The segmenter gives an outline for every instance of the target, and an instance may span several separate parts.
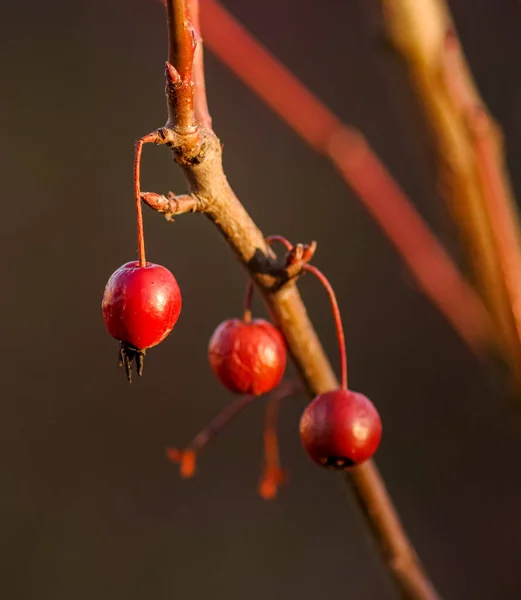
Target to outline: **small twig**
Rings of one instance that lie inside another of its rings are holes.
[[[170,193],[168,197],[152,192],[146,192],[141,194],[142,201],[157,212],[165,214],[166,220],[173,220],[174,217],[183,214],[193,212],[197,212],[201,210],[201,202],[196,196],[191,194],[175,195]]]

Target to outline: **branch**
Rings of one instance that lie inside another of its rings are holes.
[[[192,76],[195,42],[193,30],[188,24],[187,13],[184,0],[166,0],[169,41],[168,61],[166,65],[166,89],[168,112],[168,119],[166,127],[187,138],[186,142],[191,146],[197,147],[200,141],[197,135],[197,123],[195,118],[193,102]]]
[[[431,232],[427,225],[359,132],[346,126],[334,115],[291,73],[262,46],[215,0],[202,0],[202,29],[209,47],[231,70],[263,100],[301,137],[316,151],[324,155],[332,162],[346,182],[355,192],[398,252],[423,292],[444,316],[466,343],[476,352],[481,353],[494,337],[494,330],[483,302],[459,271],[446,251]]]
[[[480,291],[490,312],[513,373],[519,382],[521,377],[521,273],[520,234],[515,204],[503,163],[501,143],[496,126],[484,107],[460,47],[446,3],[442,0],[381,0],[388,34],[406,62],[418,100],[423,109],[438,154],[440,178],[444,195],[459,226]]]
[[[202,136],[198,154],[183,150],[187,146],[177,137],[182,136],[174,121],[171,126],[177,133],[171,136],[174,156],[184,171],[192,195],[199,199],[199,208],[217,227],[260,288],[272,316],[284,335],[291,355],[308,389],[313,395],[338,388],[338,383],[318,338],[310,321],[294,280],[291,280],[281,287],[276,285],[276,278],[273,274],[276,263],[263,235],[234,194],[224,174],[222,164],[222,146],[212,130],[198,128],[197,134]],[[409,600],[434,600],[438,598],[425,574],[403,529],[384,484],[374,464],[370,461],[352,470],[348,477],[353,485],[364,516],[370,527],[387,566],[398,587]],[[176,35],[181,23],[170,20],[171,38]],[[194,132],[187,132],[186,137],[192,137]],[[171,56],[175,65],[177,56]],[[169,14],[176,14],[170,7]],[[171,135],[167,130],[163,136]],[[174,109],[173,114],[181,114]]]
[[[189,17],[191,23],[193,27],[196,45],[193,70],[194,96],[194,109],[197,122],[202,127],[211,129],[212,125],[212,120],[209,111],[207,101],[205,80],[203,50],[203,39],[201,35],[199,13],[199,0],[191,0],[188,5]]]

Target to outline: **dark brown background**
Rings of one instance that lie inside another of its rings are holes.
[[[199,216],[182,217],[173,225],[146,211],[147,256],[174,270],[184,293],[184,310],[173,335],[147,357],[144,379],[129,387],[115,365],[117,343],[105,333],[99,306],[104,284],[114,268],[135,257],[135,226],[131,182],[133,140],[165,122],[162,75],[166,41],[163,8],[154,0],[2,2],[0,25],[2,76],[0,107],[2,190],[1,396],[0,421],[0,565],[2,597],[11,600],[169,600],[176,598],[231,600],[353,598],[358,600],[393,597],[387,581],[337,478],[312,466],[301,450],[296,426],[305,398],[287,401],[281,416],[282,454],[292,478],[275,503],[263,502],[256,494],[261,458],[263,400],[246,412],[201,458],[197,478],[185,483],[163,456],[164,445],[184,443],[232,397],[211,376],[206,357],[207,339],[220,320],[239,314],[245,275],[211,225]],[[336,287],[346,323],[352,386],[370,395],[382,413],[386,432],[377,460],[416,546],[445,599],[520,599],[519,557],[521,552],[521,420],[503,379],[477,362],[415,286],[388,242],[327,162],[314,154],[210,54],[207,59],[209,96],[216,129],[224,141],[226,170],[239,195],[265,233],[283,233],[293,240],[320,240],[316,262]],[[434,189],[435,168],[422,125],[397,60],[385,49],[371,18],[369,0],[270,0],[260,3],[230,0],[224,4],[343,119],[360,127],[454,255],[460,256],[454,229]],[[515,0],[454,0],[451,5],[479,85],[492,111],[504,127],[514,185],[521,194],[521,74],[521,5]],[[182,178],[165,149],[146,148],[142,187],[155,191],[184,190]],[[337,358],[332,318],[322,290],[308,279],[301,284],[314,321],[332,358]]]

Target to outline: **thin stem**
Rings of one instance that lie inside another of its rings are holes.
[[[288,252],[292,250],[294,245],[290,243],[284,236],[278,235],[271,235],[266,238],[266,243],[270,244],[271,246],[274,242],[278,242],[285,246],[285,247]]]
[[[184,477],[191,477],[195,471],[195,457],[208,443],[212,439],[231,421],[250,404],[258,396],[252,395],[244,395],[237,398],[217,415],[207,426],[203,428],[183,450],[175,448],[166,448],[166,456],[172,461],[181,465],[181,475]]]
[[[329,296],[334,317],[338,343],[339,347],[341,367],[341,389],[348,390],[348,377],[347,362],[344,333],[340,311],[334,290],[328,280],[322,272],[314,266],[307,264],[305,264],[302,269],[313,274],[322,284],[325,288]]]
[[[258,490],[260,495],[265,499],[275,499],[278,486],[284,481],[284,473],[280,466],[280,461],[277,431],[277,426],[280,403],[283,398],[278,394],[273,394],[268,401],[266,410],[264,434],[263,433],[264,442],[265,464],[264,469]]]
[[[138,258],[140,267],[146,267],[146,261],[144,235],[144,229],[142,209],[142,198],[140,178],[141,174],[141,160],[143,145],[147,143],[157,143],[161,141],[157,132],[153,132],[144,136],[135,142],[135,154],[133,170],[133,180],[135,200],[137,225]]]
[[[247,323],[251,322],[252,318],[252,313],[251,306],[254,289],[254,283],[250,280],[247,284],[244,303],[244,313],[243,320]]]
[[[281,401],[297,393],[301,388],[300,384],[293,382],[284,382],[275,390],[271,393],[267,403],[265,421],[264,436],[264,451],[265,461],[263,474],[259,486],[259,493],[265,500],[274,499],[276,496],[278,487],[285,481],[285,474],[280,465],[280,457],[277,430],[278,418]]]
[[[136,208],[137,230],[138,256],[140,267],[146,267],[146,261],[144,235],[144,233],[142,206],[140,184],[140,166],[142,150],[144,142],[142,138],[135,143],[135,155],[133,175]]]

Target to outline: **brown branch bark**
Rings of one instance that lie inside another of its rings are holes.
[[[168,115],[167,127],[186,137],[186,144],[195,146],[200,142],[199,137],[195,135],[197,131],[197,124],[195,119],[192,76],[195,42],[193,30],[189,25],[187,9],[184,0],[166,0],[168,31],[169,35],[168,48],[168,61],[166,65],[166,88]]]
[[[203,40],[201,33],[199,13],[199,0],[191,0],[188,5],[188,12],[190,21],[193,27],[196,45],[193,69],[194,97],[194,108],[196,119],[200,126],[207,128],[212,128],[212,121],[207,102],[206,87],[204,69],[204,63]]]
[[[489,310],[513,373],[519,384],[521,380],[521,262],[519,221],[503,160],[503,153],[497,127],[486,110],[474,83],[457,38],[451,16],[444,0],[381,0],[385,22],[389,36],[407,64],[411,80],[419,102],[424,112],[433,141],[438,153],[440,182],[442,191],[460,229],[480,292]]]
[[[310,393],[314,395],[339,387],[336,378],[308,316],[295,282],[291,281],[281,287],[276,285],[276,269],[272,253],[262,233],[236,197],[227,180],[222,167],[222,148],[219,140],[211,129],[199,127],[201,142],[197,152],[185,144],[175,122],[169,128],[162,128],[157,135],[173,149],[175,158],[183,169],[191,192],[199,201],[198,207],[216,226],[259,287],[274,320],[284,335],[293,359]],[[404,530],[381,477],[373,461],[368,461],[345,475],[351,484],[383,558],[398,588],[405,598],[412,600],[437,600],[437,596],[424,571]],[[168,96],[169,114],[180,114],[170,104],[180,100],[173,94]],[[175,32],[180,24],[169,19],[169,26]],[[175,64],[175,57],[170,57]]]

